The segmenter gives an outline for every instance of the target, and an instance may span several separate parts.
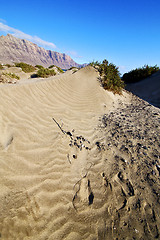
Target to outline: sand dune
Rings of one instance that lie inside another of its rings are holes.
[[[160,108],[160,71],[156,72],[158,73],[155,73],[149,77],[139,82],[130,84],[127,84],[127,90],[128,90],[134,94],[147,101],[151,104],[155,106]]]
[[[64,239],[68,240],[119,239],[149,239],[158,238],[159,234],[160,212],[158,194],[160,167],[159,137],[160,133],[159,122],[159,110],[125,92],[121,97],[105,90],[98,84],[98,74],[92,67],[87,67],[73,74],[68,73],[42,81],[26,83],[10,86],[6,85],[0,88],[0,175],[0,227],[1,239],[48,239],[59,240]],[[154,141],[154,145],[150,145]]]

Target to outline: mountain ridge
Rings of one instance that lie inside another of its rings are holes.
[[[55,65],[62,68],[67,69],[71,67],[81,67],[84,65],[76,63],[70,56],[65,54],[66,53],[60,53],[55,51],[49,50],[43,49],[45,48],[40,47],[34,43],[25,39],[21,39],[17,38],[10,34],[5,35],[7,36],[0,36],[0,63],[6,64],[7,63],[12,64],[10,63],[19,62],[24,62],[33,65],[41,65],[45,67],[49,67],[51,65]]]

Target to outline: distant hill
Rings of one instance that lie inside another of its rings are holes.
[[[158,72],[143,80],[139,82],[135,83],[127,84],[126,89],[134,94],[147,101],[151,104],[155,106],[160,108],[160,71],[158,71]]]
[[[71,67],[80,67],[84,65],[77,64],[69,55],[68,57],[68,55],[49,50],[45,50],[44,48],[40,47],[33,43],[27,40],[17,38],[10,34],[5,35],[7,36],[0,36],[0,63],[5,63],[24,62],[33,65],[41,65],[45,67],[47,67],[53,64],[64,69],[68,69]]]

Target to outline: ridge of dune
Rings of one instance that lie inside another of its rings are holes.
[[[0,178],[0,233],[1,239],[51,239],[58,240],[65,239],[69,240],[114,239],[145,239],[145,235],[149,239],[158,238],[160,229],[158,190],[160,162],[159,158],[160,154],[158,147],[160,134],[159,121],[160,111],[134,96],[125,92],[120,96],[104,90],[98,82],[98,72],[93,68],[88,66],[73,74],[65,74],[36,82],[24,83],[17,85],[1,87],[0,92]]]

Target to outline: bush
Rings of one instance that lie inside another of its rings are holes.
[[[64,71],[59,67],[57,67],[57,69],[60,73],[64,73]]]
[[[122,78],[125,83],[134,83],[142,80],[150,76],[154,73],[158,71],[159,71],[159,67],[156,66],[158,65],[152,66],[145,65],[141,68],[137,68],[133,70],[132,70],[129,72],[124,74]]]
[[[49,66],[48,69],[49,69],[54,67],[58,69],[57,70],[61,73],[65,73],[64,72],[60,67],[53,65]]]
[[[73,67],[75,66],[72,67],[67,70],[72,70],[77,69],[77,67]]]
[[[11,78],[19,80],[20,78],[20,77],[13,73],[3,73],[3,75],[11,77]]]
[[[98,70],[100,74],[101,78],[100,79],[102,85],[104,89],[111,91],[114,93],[121,94],[122,90],[124,87],[124,82],[121,80],[120,75],[118,68],[115,64],[109,63],[106,59],[101,63],[97,62],[99,61],[93,62],[90,65],[95,67],[98,66]]]
[[[96,61],[92,61],[89,65],[93,67],[100,66],[102,64],[100,62]]]
[[[7,66],[9,68],[13,66],[14,65],[6,64],[4,65]]]
[[[39,69],[43,69],[44,67],[40,65],[36,65],[35,67]]]
[[[31,65],[21,62],[19,63],[15,63],[15,66],[18,67],[22,68],[22,71],[26,72],[24,73],[29,73],[34,71],[37,69]]]
[[[52,69],[50,70],[46,68],[42,68],[38,70],[37,73],[32,75],[32,79],[34,77],[38,77],[47,78],[47,77],[56,75],[55,71]]]
[[[54,65],[50,65],[48,68],[49,68],[49,69],[57,66]]]

